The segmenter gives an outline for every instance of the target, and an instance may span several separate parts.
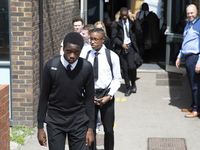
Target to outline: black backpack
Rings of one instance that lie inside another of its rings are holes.
[[[60,61],[60,57],[62,56],[57,56],[54,58],[53,59],[51,63],[50,74],[52,86],[54,84],[56,75],[57,68]]]

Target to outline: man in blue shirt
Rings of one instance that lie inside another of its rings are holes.
[[[190,112],[190,113],[185,115],[185,117],[190,118],[196,117],[200,115],[200,20],[198,16],[197,15],[198,13],[197,8],[193,3],[186,8],[186,12],[188,20],[189,20],[184,30],[182,47],[178,55],[176,62],[176,67],[179,68],[180,66],[181,58],[184,54],[185,58],[185,62],[187,74],[192,92],[192,101],[191,106],[187,109],[182,109],[183,112]]]

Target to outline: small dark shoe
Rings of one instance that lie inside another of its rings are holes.
[[[125,94],[125,96],[128,96],[126,97],[130,96],[131,92],[131,89],[128,89]]]
[[[133,93],[136,93],[137,89],[136,85],[133,85],[131,89],[132,94]]]

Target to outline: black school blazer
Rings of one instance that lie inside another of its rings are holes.
[[[119,55],[121,54],[123,42],[124,40],[124,34],[123,25],[121,17],[120,17],[119,21],[114,23],[113,25],[112,34],[112,40],[114,44],[114,51]],[[138,20],[135,20],[134,22],[128,18],[129,22],[129,32],[132,46],[134,50],[134,51],[139,52],[138,45],[137,47],[136,40],[136,36],[142,35],[142,30],[141,28]]]

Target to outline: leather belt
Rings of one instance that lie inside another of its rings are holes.
[[[200,53],[195,54],[193,53],[189,54],[184,56],[187,57],[194,55],[199,55]]]

